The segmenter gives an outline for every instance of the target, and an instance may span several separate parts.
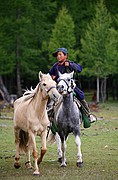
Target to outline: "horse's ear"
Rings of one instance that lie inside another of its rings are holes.
[[[39,81],[41,81],[42,77],[42,72],[40,70],[39,75]]]

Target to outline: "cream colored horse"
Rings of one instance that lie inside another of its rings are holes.
[[[23,96],[16,100],[14,104],[14,133],[15,137],[16,151],[15,162],[14,164],[15,168],[19,168],[20,166],[19,162],[20,158],[20,150],[24,150],[27,156],[26,168],[31,168],[30,155],[30,148],[32,148],[32,153],[34,160],[34,175],[39,175],[39,172],[38,165],[42,160],[43,157],[46,152],[46,145],[47,127],[49,123],[48,117],[46,109],[48,97],[50,97],[53,101],[57,102],[60,96],[60,95],[56,89],[56,85],[55,80],[54,82],[49,74],[44,74],[41,72],[39,72],[39,83],[34,90],[32,89],[25,92]],[[42,148],[41,149],[40,157],[38,159],[38,152],[36,146],[36,135],[40,135]]]

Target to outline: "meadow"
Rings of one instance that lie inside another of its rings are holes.
[[[81,168],[76,167],[77,153],[77,149],[75,144],[75,140],[73,134],[70,134],[67,143],[66,157],[67,159],[67,168],[62,168],[57,160],[58,159],[57,152],[57,148],[56,144],[51,145],[47,143],[47,151],[42,163],[39,166],[40,174],[41,175],[37,177],[33,176],[33,170],[27,170],[24,163],[26,162],[25,155],[21,153],[21,160],[20,158],[21,165],[21,169],[15,169],[14,166],[15,148],[13,126],[13,122],[12,118],[10,119],[0,118],[0,180],[32,180],[36,179],[45,180],[118,180],[118,102],[112,102],[108,103],[100,104],[99,107],[98,112],[93,112],[98,118],[98,122],[91,124],[91,127],[86,129],[81,124],[81,136],[82,146],[81,146],[83,157],[83,167]],[[13,117],[13,109],[8,109],[1,112],[2,117],[7,116]],[[38,151],[40,151],[41,146],[40,141],[40,137],[36,137]],[[31,155],[32,166],[33,164],[33,159]]]

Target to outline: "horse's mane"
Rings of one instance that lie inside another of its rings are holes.
[[[26,90],[25,91],[23,95],[25,101],[35,96],[35,95],[38,91],[40,83],[38,83],[35,89],[32,89],[32,86],[29,91],[28,89]]]

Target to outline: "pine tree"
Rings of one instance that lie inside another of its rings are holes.
[[[82,62],[85,67],[84,69],[84,73],[88,74],[90,76],[96,76],[97,78],[97,100],[99,103],[99,78],[105,78],[114,71],[114,65],[116,60],[117,54],[116,48],[117,46],[117,40],[116,36],[117,34],[115,30],[111,27],[111,21],[112,23],[111,17],[106,8],[104,4],[103,5],[103,0],[99,0],[101,1],[96,5],[96,12],[95,16],[91,22],[88,26],[87,30],[85,34],[85,37],[81,39],[82,48],[81,53]]]
[[[54,28],[52,32],[52,36],[49,43],[49,52],[50,54],[54,51],[60,47],[64,47],[68,49],[69,53],[69,58],[71,59],[75,58],[74,47],[76,42],[75,41],[74,27],[74,23],[71,16],[69,14],[67,9],[65,8],[67,7],[63,7],[59,12],[58,17],[57,15],[56,22]],[[51,64],[55,63],[54,62],[52,59],[52,55],[50,55]]]

